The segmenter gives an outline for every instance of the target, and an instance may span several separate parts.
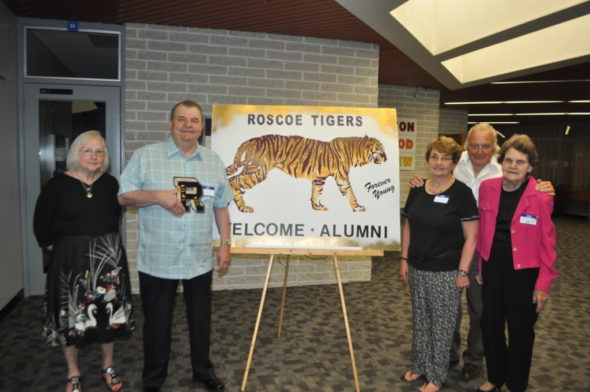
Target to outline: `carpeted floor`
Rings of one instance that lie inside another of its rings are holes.
[[[276,337],[280,289],[270,289],[247,387],[250,392],[354,391],[354,384],[336,284],[330,285],[289,288],[282,339]],[[550,301],[537,323],[537,333],[529,391],[550,392],[590,391],[590,223],[587,219],[557,218],[558,236],[558,268],[560,275],[552,291]],[[411,344],[411,313],[408,287],[397,278],[397,252],[374,260],[372,282],[344,284],[360,383],[362,392],[415,391],[420,384],[410,385],[399,380],[399,376],[409,367]],[[39,334],[41,297],[25,298],[0,324],[0,391],[55,392],[64,390],[66,370],[61,351],[44,346]],[[239,391],[256,318],[261,290],[215,291],[213,297],[213,338],[212,356],[218,374],[226,383],[227,391]],[[178,297],[175,321],[172,358],[164,391],[186,392],[204,390],[192,383],[182,297]],[[126,383],[124,391],[141,391],[142,336],[140,327],[129,340],[116,343],[116,363]],[[100,355],[98,347],[93,346],[82,350],[80,359],[85,392],[105,391],[100,376]],[[459,379],[460,365],[451,369],[444,391],[474,391],[484,378],[466,382]],[[138,327],[142,325],[141,309],[137,306]],[[464,311],[463,337],[467,331],[467,315]]]

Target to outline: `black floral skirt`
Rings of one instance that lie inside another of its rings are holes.
[[[124,247],[119,233],[109,233],[101,236],[64,236],[58,238],[53,250],[47,274],[43,335],[47,343],[52,346],[74,346],[81,347],[94,342],[109,343],[119,337],[127,337],[135,327],[133,313],[128,266]]]

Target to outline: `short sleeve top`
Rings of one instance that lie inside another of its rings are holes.
[[[446,191],[436,195],[427,194],[424,186],[411,189],[405,205],[402,211],[402,216],[409,220],[410,232],[410,240],[408,258],[409,264],[420,270],[443,271],[457,269],[459,264],[463,245],[465,241],[461,222],[479,220],[476,202],[471,189],[457,179]]]

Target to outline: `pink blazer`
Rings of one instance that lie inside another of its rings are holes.
[[[518,204],[510,225],[511,233],[513,261],[515,270],[539,267],[539,273],[535,288],[548,293],[553,281],[557,276],[554,264],[556,257],[555,245],[556,241],[555,227],[551,218],[551,214],[553,207],[553,197],[535,190],[537,181],[529,176],[529,181]],[[497,218],[503,177],[485,180],[480,186],[478,207],[480,216],[477,248],[479,255],[479,267],[481,271],[482,262],[487,262],[490,256]]]

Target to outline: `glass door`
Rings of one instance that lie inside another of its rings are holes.
[[[42,185],[53,176],[66,170],[66,156],[72,141],[81,133],[90,130],[97,130],[105,137],[110,157],[110,173],[118,178],[120,171],[121,154],[120,135],[120,87],[105,87],[72,85],[24,84],[24,131],[23,140],[25,192],[24,196],[25,256],[25,295],[40,295],[44,293],[45,277],[42,270],[42,256],[33,233],[32,224],[35,204]]]

